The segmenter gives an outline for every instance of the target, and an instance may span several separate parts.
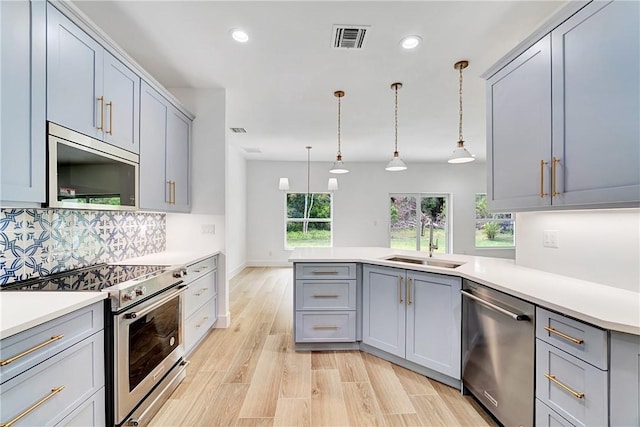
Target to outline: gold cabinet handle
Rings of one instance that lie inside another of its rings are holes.
[[[552,159],[552,196],[554,197],[560,195],[561,193],[556,191],[556,186],[557,164],[560,163],[560,159],[553,156]]]
[[[173,181],[173,203],[175,206],[176,202],[176,183],[177,182]]]
[[[199,328],[208,321],[209,317],[207,316],[202,319],[202,323],[196,325],[196,328]]]
[[[545,192],[544,191],[544,166],[548,164],[548,162],[543,161],[545,160],[540,160],[540,198],[543,198],[549,194]]]
[[[105,106],[109,107],[109,130],[105,132],[110,135],[113,135],[112,131],[113,113],[113,102],[109,102],[105,104],[107,105]]]
[[[403,303],[402,294],[402,283],[403,279],[402,276],[398,276],[398,288],[399,304],[401,304]]]
[[[167,203],[170,204],[171,204],[171,182],[173,181],[166,181],[168,186],[168,198]]]
[[[313,328],[315,330],[332,330],[339,329],[339,326],[335,325],[314,325]]]
[[[329,271],[317,270],[312,272],[313,275],[335,275],[339,274],[338,271]]]
[[[208,266],[204,266],[200,268],[199,269],[194,271],[195,273],[199,273],[209,268]]]
[[[548,374],[544,374],[544,376],[552,382],[557,385],[561,388],[570,393],[575,397],[579,399],[583,399],[585,395],[583,392],[577,392],[572,389],[558,380],[556,379],[555,375]]]
[[[104,96],[102,96],[96,99],[98,100],[96,101],[100,102],[100,126],[96,128],[99,130],[104,131]]]
[[[578,345],[582,345],[585,341],[582,339],[578,339],[565,334],[559,331],[552,327],[545,326],[544,329],[548,332],[556,335],[566,340]]]
[[[65,385],[59,387],[51,389],[51,393],[46,396],[37,402],[17,416],[11,420],[6,423],[0,424],[0,427],[10,427],[43,404],[65,388]]]
[[[336,294],[314,294],[313,297],[316,298],[337,298],[340,296]]]
[[[18,359],[19,359],[40,349],[50,344],[63,338],[65,336],[62,334],[58,335],[54,335],[48,340],[29,349],[19,354],[8,359],[2,360],[0,362],[0,366],[5,366],[13,362]]]
[[[411,289],[412,282],[412,278],[411,275],[408,279],[407,284],[407,305],[411,305],[412,304]]]

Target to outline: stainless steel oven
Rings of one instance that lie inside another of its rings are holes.
[[[115,379],[115,411],[117,424],[132,425],[146,424],[154,408],[149,407],[156,400],[148,395],[158,386],[157,394],[173,384],[177,384],[184,376],[184,366],[180,366],[184,353],[183,310],[183,294],[186,287],[179,285],[163,293],[115,314],[114,319],[115,340],[114,345]],[[144,400],[148,401],[144,406],[137,406]]]

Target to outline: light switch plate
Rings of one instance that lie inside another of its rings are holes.
[[[558,248],[559,246],[559,230],[544,230],[543,233],[543,245],[544,247],[553,248]]]

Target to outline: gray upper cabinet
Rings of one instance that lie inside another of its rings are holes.
[[[139,77],[125,65],[106,51],[102,46],[54,7],[48,4],[47,13],[47,119],[61,125],[136,153],[139,152],[138,113],[139,109]]]
[[[189,212],[190,208],[189,177],[189,161],[191,120],[179,111],[165,98],[143,81],[141,93],[140,124],[140,208],[167,211]]]
[[[554,207],[612,207],[637,206],[640,201],[640,131],[638,127],[639,107],[640,3],[614,0],[610,2],[592,2],[566,20],[488,79],[487,139],[489,207],[496,210],[533,210]]]
[[[561,25],[552,32],[553,127],[553,154],[559,161],[556,167],[556,192],[552,204],[575,205],[640,201],[640,129],[638,125],[640,114],[640,4],[636,1],[615,1],[611,2],[593,2]]]
[[[45,201],[45,125],[46,39],[45,24],[46,2],[22,0],[9,2],[5,1],[0,2],[1,36],[1,88],[0,94],[1,112],[1,121],[0,146],[1,172],[0,202],[4,205],[13,205],[38,204]]]

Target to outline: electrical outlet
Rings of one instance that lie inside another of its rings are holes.
[[[559,230],[544,230],[543,233],[543,247],[554,248],[558,248],[559,246]]]
[[[204,234],[215,234],[215,224],[202,224],[201,227],[201,233]]]

